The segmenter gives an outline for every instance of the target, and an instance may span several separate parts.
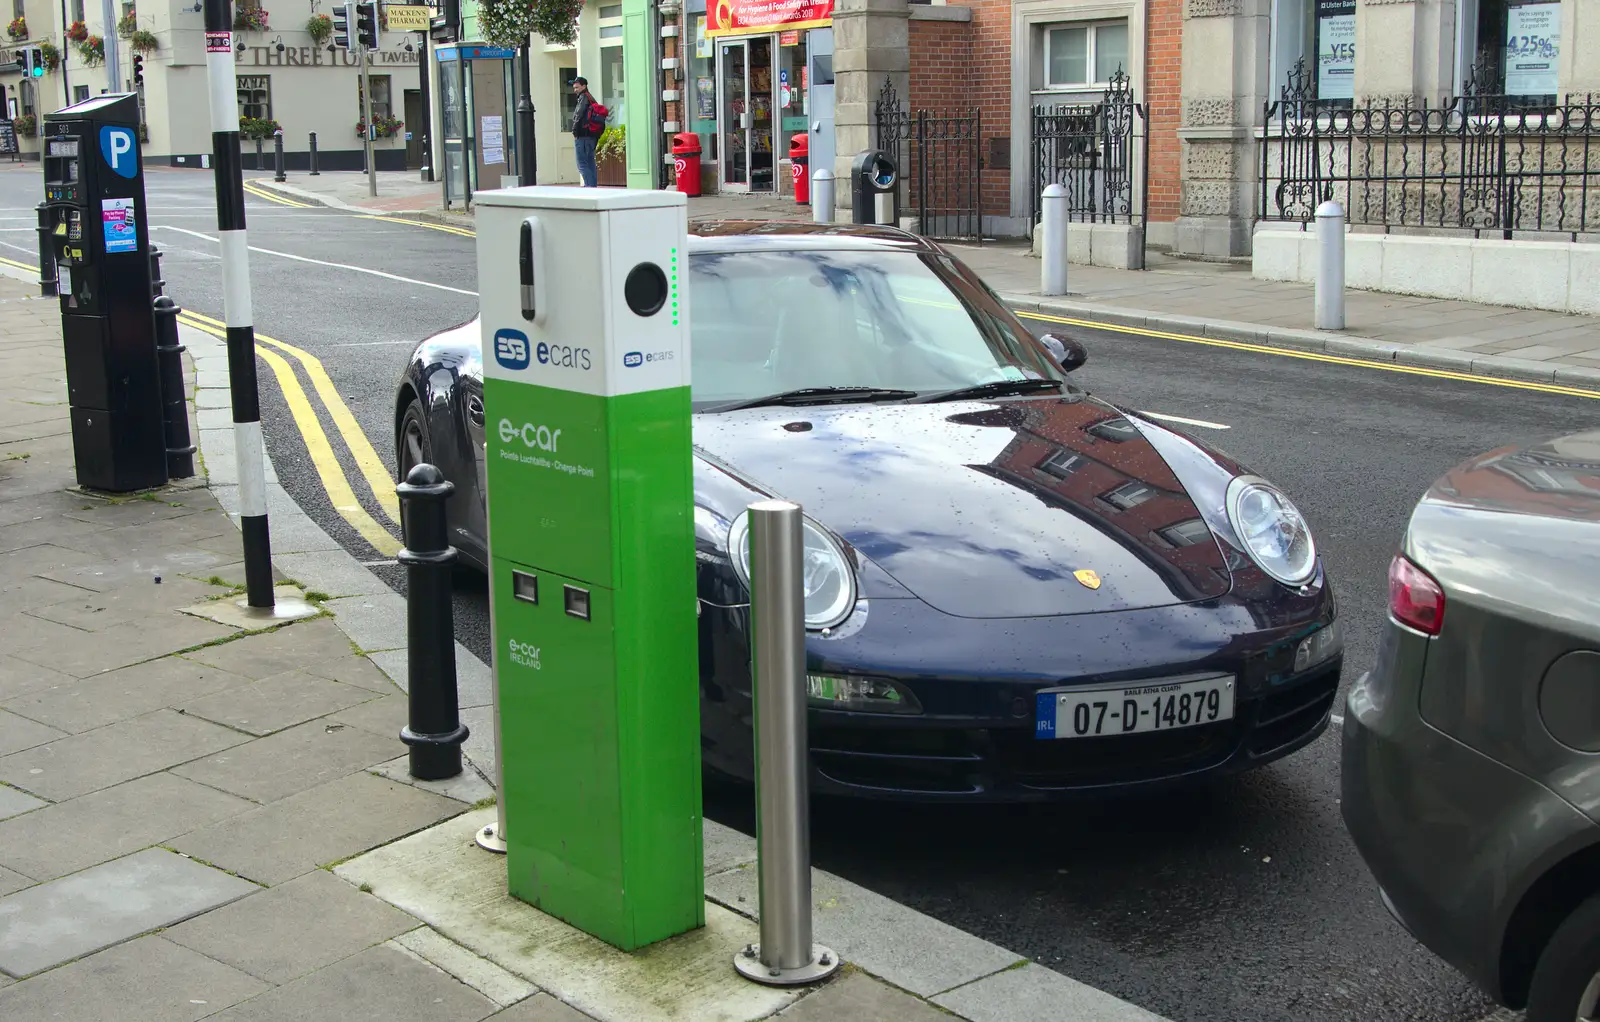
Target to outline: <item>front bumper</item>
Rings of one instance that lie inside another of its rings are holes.
[[[808,670],[888,676],[915,694],[925,712],[906,715],[810,709],[811,788],[814,793],[921,802],[1039,801],[1084,794],[1148,789],[1244,770],[1290,754],[1316,739],[1327,727],[1343,661],[1337,656],[1296,675],[1284,668],[1283,657],[1308,630],[1333,618],[1331,595],[1277,628],[1265,629],[1237,608],[1189,606],[1058,619],[978,620],[950,618],[915,600],[879,601],[871,609],[872,624],[901,639],[889,653],[864,631],[853,641],[808,640]],[[1034,711],[1038,689],[1082,682],[1085,687],[1132,685],[1204,670],[1233,675],[1238,682],[1235,716],[1230,721],[1169,731],[1122,736],[1045,740],[1035,738]],[[709,608],[702,622],[702,713],[705,761],[719,771],[748,779],[753,775],[747,650],[741,612]]]

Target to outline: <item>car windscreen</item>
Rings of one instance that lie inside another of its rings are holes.
[[[863,387],[934,392],[994,381],[1061,378],[1042,348],[945,257],[908,251],[781,251],[699,252],[692,257],[690,299],[692,398],[698,408],[804,388]]]

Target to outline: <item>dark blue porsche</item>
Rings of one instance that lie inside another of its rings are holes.
[[[1075,340],[1032,336],[974,273],[936,244],[892,229],[724,222],[695,225],[690,241],[692,372],[703,748],[708,766],[742,778],[752,774],[745,507],[777,495],[804,506],[812,784],[814,792],[910,800],[1032,800],[1093,791],[1145,788],[1257,766],[1300,749],[1327,728],[1344,652],[1332,591],[1305,520],[1283,492],[1197,440],[1086,394],[1067,377],[1087,357]],[[480,568],[486,559],[483,493],[484,416],[477,322],[424,340],[403,372],[394,407],[399,471],[430,460],[458,484],[450,511],[455,544]]]

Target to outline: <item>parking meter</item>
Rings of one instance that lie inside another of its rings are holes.
[[[885,153],[878,150],[865,150],[858,154],[852,165],[853,222],[857,224],[896,223],[894,200],[898,176],[897,164]],[[880,195],[887,198],[888,211],[881,211]]]
[[[482,341],[493,658],[497,695],[509,893],[620,948],[630,950],[704,925],[687,291],[681,287],[686,261],[686,198],[680,192],[526,187],[475,193]]]
[[[42,152],[48,237],[63,275],[59,295],[76,470],[80,485],[110,491],[127,491],[162,485],[168,480],[156,343],[137,100],[133,94],[106,94],[45,114]]]

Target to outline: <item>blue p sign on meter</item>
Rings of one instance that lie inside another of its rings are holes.
[[[135,149],[136,141],[133,132],[127,128],[111,126],[102,126],[99,133],[99,142],[102,155],[107,165],[118,175],[127,179],[133,179],[138,172],[137,158]]]

